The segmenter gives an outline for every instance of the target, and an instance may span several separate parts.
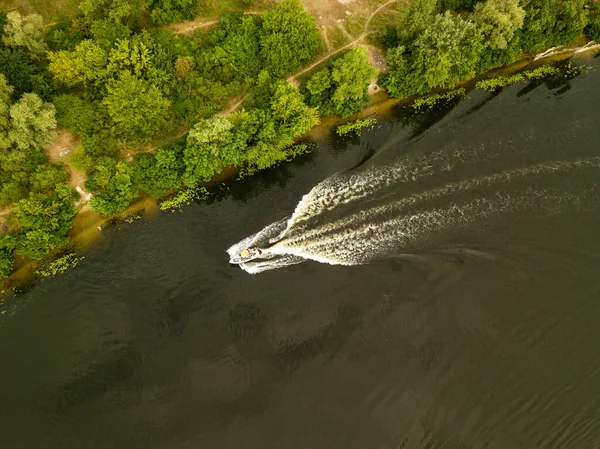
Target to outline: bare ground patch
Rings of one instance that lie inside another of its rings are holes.
[[[70,174],[69,184],[81,195],[81,199],[76,204],[76,206],[83,205],[82,211],[89,208],[88,202],[92,195],[85,190],[85,184],[86,176],[85,172],[80,171],[74,168],[67,157],[72,155],[78,146],[78,140],[74,134],[64,129],[58,129],[56,138],[52,145],[46,151],[51,160],[58,161],[64,164]]]

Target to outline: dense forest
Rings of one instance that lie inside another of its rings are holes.
[[[425,93],[436,87],[450,87],[460,81],[491,69],[514,62],[523,54],[533,53],[555,46],[572,44],[585,33],[592,39],[598,39],[600,28],[600,5],[584,0],[488,0],[484,2],[475,0],[413,0],[403,15],[397,28],[389,27],[380,34],[380,41],[388,50],[388,71],[382,77],[381,84],[394,96],[400,97]]]
[[[190,36],[179,36],[159,25],[195,18],[199,7],[197,0],[81,0],[77,17],[43,28],[42,16],[0,12],[0,214],[9,216],[8,225],[0,230],[0,280],[11,273],[14,253],[37,259],[66,244],[80,194],[70,185],[71,170],[59,159],[51,158],[47,151],[55,139],[57,126],[74,133],[80,143],[68,163],[86,174],[85,189],[91,193],[91,208],[105,217],[125,209],[141,192],[157,198],[171,190],[208,180],[224,167],[233,165],[262,169],[288,157],[291,144],[318,123],[320,115],[350,116],[368,103],[367,85],[378,72],[368,61],[366,48],[359,45],[339,53],[314,69],[298,89],[285,80],[325,50],[315,21],[298,0],[285,0],[260,15],[236,12],[222,16],[216,25],[199,30]],[[600,38],[600,5],[579,0],[486,0],[412,0],[395,25],[379,30],[374,43],[387,49],[387,66],[380,83],[396,97],[425,93],[436,87],[448,87],[477,73],[515,61],[520,55],[576,41],[583,33],[594,39]],[[243,97],[241,108],[229,115],[221,112]]]

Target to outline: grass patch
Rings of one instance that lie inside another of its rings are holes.
[[[228,13],[236,11],[264,11],[274,6],[276,6],[277,2],[273,0],[200,0],[197,15],[211,17],[220,17]]]
[[[0,0],[0,9],[7,11],[16,9],[23,14],[30,14],[35,13],[39,14],[43,17],[45,25],[74,17],[81,12],[78,8],[78,0]]]
[[[466,94],[466,88],[460,88],[443,94],[437,94],[418,98],[413,102],[412,107],[415,109],[419,109],[424,107],[427,109],[431,109],[435,107],[438,103],[445,102],[458,98],[463,98]]]
[[[357,38],[363,33],[366,22],[365,17],[358,15],[354,14],[347,17],[344,22],[344,26],[348,33],[355,38]]]
[[[342,47],[350,42],[349,38],[343,31],[343,30],[336,26],[332,26],[327,28],[327,34],[332,50]]]
[[[399,22],[400,22],[400,18],[405,7],[404,3],[395,3],[389,5],[385,8],[381,10],[374,16],[369,24],[369,28],[367,31],[370,33],[374,33],[382,29],[387,26],[397,27]]]
[[[366,119],[361,119],[345,124],[338,126],[335,131],[337,135],[341,136],[345,136],[351,133],[360,136],[363,129],[373,129],[377,123],[377,120],[374,118],[368,118]]]

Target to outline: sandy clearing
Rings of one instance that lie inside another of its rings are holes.
[[[82,206],[82,210],[87,210],[89,207],[88,201],[93,195],[85,190],[85,184],[86,176],[85,172],[75,169],[69,161],[68,156],[72,154],[76,149],[79,142],[75,135],[71,132],[65,129],[59,128],[55,139],[51,146],[46,151],[51,160],[58,161],[64,164],[70,174],[69,184],[81,195],[81,199],[74,204],[77,206]]]

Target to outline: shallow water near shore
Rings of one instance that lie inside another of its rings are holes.
[[[600,337],[600,203],[599,198],[600,168],[600,58],[586,58],[596,71],[570,79],[561,78],[511,86],[495,93],[473,90],[453,107],[417,115],[399,108],[379,119],[379,127],[353,137],[320,136],[317,151],[229,186],[205,202],[129,224],[117,232],[108,228],[77,267],[56,278],[45,280],[11,302],[0,322],[0,447],[21,448],[378,448],[590,448],[600,445],[600,362],[593,348]],[[226,249],[274,224],[291,225],[276,254],[252,274],[229,265]],[[295,263],[279,263],[289,255]]]

